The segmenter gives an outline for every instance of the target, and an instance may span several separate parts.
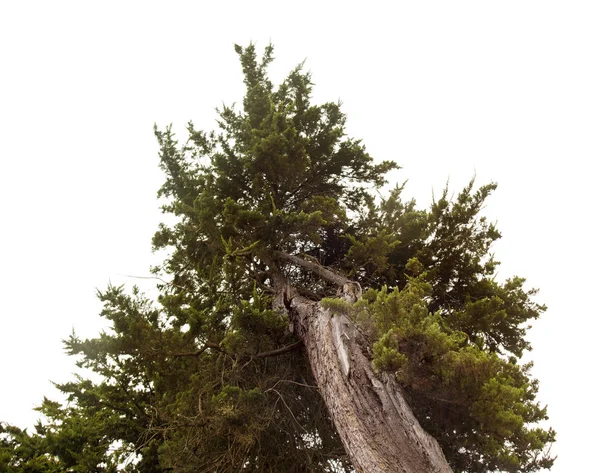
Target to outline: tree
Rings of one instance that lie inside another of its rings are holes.
[[[413,200],[404,201],[401,186],[379,199],[374,191],[385,185],[385,174],[398,166],[390,161],[376,163],[358,140],[346,137],[340,104],[311,105],[311,78],[299,65],[277,88],[268,79],[267,68],[274,58],[271,45],[259,59],[254,46],[236,47],[242,65],[246,93],[241,111],[230,105],[218,110],[218,131],[205,133],[188,124],[189,139],[180,147],[171,129],[155,130],[166,180],[158,195],[165,200],[164,211],[175,216],[173,225],[162,224],[153,239],[153,248],[170,250],[163,265],[153,269],[162,282],[157,306],[136,291],[130,296],[121,288],[110,287],[100,295],[113,330],[89,341],[72,336],[65,343],[70,354],[80,356],[79,364],[100,374],[104,380],[96,383],[82,378],[58,387],[69,396],[70,406],[43,404],[50,423],[37,429],[39,438],[62,438],[68,449],[49,451],[47,458],[62,462],[64,471],[78,471],[85,460],[100,472],[126,464],[129,471],[286,472],[490,471],[531,472],[553,465],[548,452],[555,431],[537,426],[547,415],[535,400],[538,382],[530,377],[530,365],[517,362],[530,346],[524,338],[528,322],[544,312],[521,277],[498,283],[494,276],[498,265],[489,250],[501,233],[479,213],[484,202],[496,186],[492,183],[476,189],[473,181],[452,201],[446,189],[428,210],[419,210]],[[336,297],[339,288],[356,281],[366,290],[356,303]]]

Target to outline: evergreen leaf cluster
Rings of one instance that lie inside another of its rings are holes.
[[[353,470],[321,398],[301,346],[278,307],[277,277],[282,277],[301,294],[321,303],[333,313],[348,313],[363,332],[376,370],[394,373],[419,421],[438,441],[454,471],[479,473],[484,471],[531,472],[553,465],[548,449],[556,433],[541,426],[547,411],[536,402],[537,382],[521,359],[530,346],[525,337],[528,326],[546,310],[519,276],[500,283],[496,277],[498,265],[490,250],[501,233],[480,212],[496,185],[492,183],[476,188],[473,180],[453,199],[447,189],[424,210],[403,195],[403,185],[381,192],[388,172],[399,167],[393,161],[374,161],[360,141],[347,136],[340,103],[311,104],[312,78],[300,64],[275,88],[268,76],[268,65],[275,59],[272,45],[260,57],[252,44],[234,47],[240,59],[246,91],[241,107],[226,104],[217,110],[217,130],[204,133],[188,123],[188,141],[179,145],[171,128],[155,129],[165,181],[158,194],[171,224],[161,224],[152,241],[154,249],[168,250],[164,263],[153,270],[160,279],[158,301],[151,301],[138,291],[110,286],[98,294],[110,329],[86,341],[73,334],[64,342],[66,350],[89,375],[57,386],[68,401],[63,404],[44,399],[39,409],[43,417],[33,433],[3,424],[0,431],[0,470],[10,472],[266,472],[349,472]],[[360,283],[366,292],[355,305],[333,297],[338,287],[309,269],[309,263]],[[297,267],[281,254],[302,258],[308,264]]]

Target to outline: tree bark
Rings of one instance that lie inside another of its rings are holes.
[[[278,251],[276,251],[274,255],[278,259],[300,266],[329,281],[340,286],[351,281],[351,280],[336,273],[324,267],[317,263],[306,260],[297,256]]]
[[[405,400],[400,387],[391,375],[374,373],[364,339],[346,315],[334,315],[318,303],[297,295],[291,295],[289,287],[281,298],[286,299],[285,307],[289,313],[294,332],[303,340],[313,373],[331,417],[352,462],[358,473],[452,473],[437,441],[423,430]]]

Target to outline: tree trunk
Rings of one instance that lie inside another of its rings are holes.
[[[333,315],[319,304],[300,296],[286,297],[286,308],[290,316],[294,331],[304,342],[313,373],[332,419],[353,465],[359,473],[452,473],[437,442],[423,430],[405,401],[400,387],[391,375],[375,373],[366,349],[366,342],[353,324],[345,315]]]

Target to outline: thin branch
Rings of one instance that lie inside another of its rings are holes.
[[[288,383],[296,385],[313,389],[318,389],[318,385],[309,385],[305,383],[301,383],[294,381],[286,379],[280,379],[273,385],[271,389],[276,387],[281,383]]]
[[[244,356],[239,358],[249,358],[250,360],[259,359],[276,356],[290,352],[301,347],[303,343],[301,340],[292,344],[277,349],[259,353],[251,356]],[[210,348],[223,353],[227,353],[217,344],[212,342],[207,342],[203,347],[194,352],[184,352],[171,354],[172,357],[196,357],[201,355],[206,349]],[[237,357],[231,357],[235,359]]]
[[[303,341],[299,341],[289,345],[285,346],[281,348],[265,352],[259,353],[253,356],[254,359],[266,358],[269,357],[276,356],[295,350],[303,345]]]
[[[176,284],[172,281],[170,282],[163,279],[157,276],[140,276],[125,274],[121,274],[122,276],[135,279],[149,279],[156,280],[168,286],[171,286],[176,287],[183,290],[186,290],[186,288],[180,285]]]
[[[203,347],[198,350],[194,352],[189,352],[175,353],[170,356],[177,357],[196,357],[201,355],[206,349],[210,348],[220,352],[224,352],[218,344],[211,342],[207,342]]]
[[[308,433],[306,429],[300,424],[296,418],[296,417],[293,412],[285,401],[284,397],[277,390],[273,388],[268,389],[264,391],[265,394],[271,391],[275,392],[278,395],[282,402],[289,412],[293,420],[306,434]]]

